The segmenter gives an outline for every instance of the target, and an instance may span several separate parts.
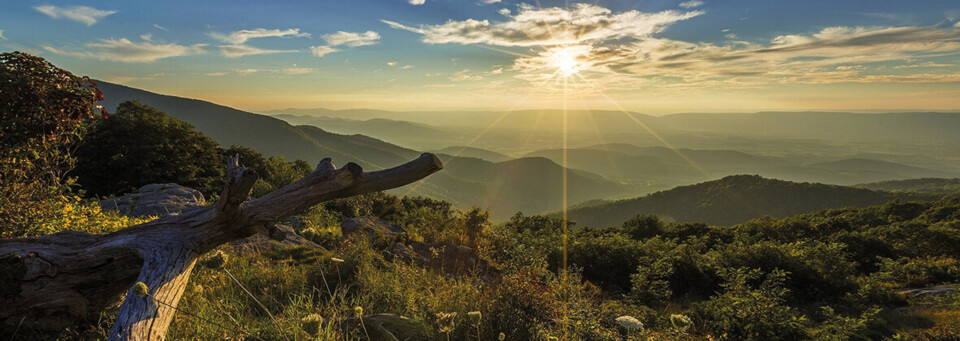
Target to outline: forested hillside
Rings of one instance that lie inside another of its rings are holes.
[[[683,186],[637,198],[604,203],[571,209],[568,214],[570,219],[582,225],[601,227],[615,225],[637,214],[656,215],[671,221],[682,222],[702,222],[719,225],[734,224],[765,216],[783,217],[830,208],[861,207],[880,204],[895,199],[907,200],[936,199],[937,195],[880,192],[866,189],[810,183],[797,183],[746,175],[738,175],[693,185]]]

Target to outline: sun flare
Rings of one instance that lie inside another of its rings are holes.
[[[589,46],[579,45],[565,46],[552,49],[547,51],[547,65],[555,70],[558,75],[565,78],[572,76],[585,69],[587,65],[586,58],[590,48]]]

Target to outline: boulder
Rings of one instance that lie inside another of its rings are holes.
[[[897,291],[900,293],[907,296],[919,298],[938,297],[947,296],[955,293],[957,288],[953,285],[938,285],[940,286],[929,287],[923,288],[905,289]]]
[[[170,183],[165,184],[151,184],[143,186],[133,193],[101,201],[100,205],[103,210],[114,210],[131,217],[146,216],[161,216],[171,214],[176,214],[204,206],[205,202],[203,195],[198,190]]]
[[[422,321],[392,314],[374,314],[362,316],[362,326],[361,323],[361,318],[355,317],[347,318],[343,320],[341,326],[348,333],[360,337],[367,338],[365,334],[369,334],[369,339],[373,341],[425,340],[433,340],[434,336],[431,327]]]
[[[276,224],[271,232],[271,236],[267,237],[260,233],[255,234],[247,238],[228,243],[232,247],[234,251],[242,253],[256,253],[262,250],[271,250],[276,251],[287,248],[304,247],[315,249],[323,249],[322,247],[296,233],[293,227],[282,224]]]
[[[364,235],[374,246],[388,246],[395,242],[402,240],[405,235],[405,231],[401,228],[391,224],[377,217],[358,217],[344,219],[341,224],[341,229],[342,235],[346,238],[360,234]]]
[[[485,260],[478,257],[472,248],[443,242],[429,244],[413,242],[408,245],[398,242],[388,251],[393,257],[442,271],[449,274],[462,274],[471,272],[475,270],[487,275],[496,276],[500,272]]]

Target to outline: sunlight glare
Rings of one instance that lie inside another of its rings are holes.
[[[548,65],[556,70],[560,76],[565,78],[576,74],[586,68],[585,58],[590,50],[590,46],[584,45],[573,45],[555,48],[547,51],[547,56]]]

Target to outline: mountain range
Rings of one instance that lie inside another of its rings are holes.
[[[881,204],[891,200],[939,200],[939,195],[908,193],[895,193],[859,188],[811,183],[799,183],[765,178],[755,175],[736,175],[693,185],[683,186],[637,198],[608,202],[595,203],[570,209],[567,217],[581,226],[604,227],[619,224],[638,214],[655,215],[667,220],[679,222],[702,222],[714,225],[731,225],[766,216],[782,218],[813,211],[850,207],[862,207]]]

